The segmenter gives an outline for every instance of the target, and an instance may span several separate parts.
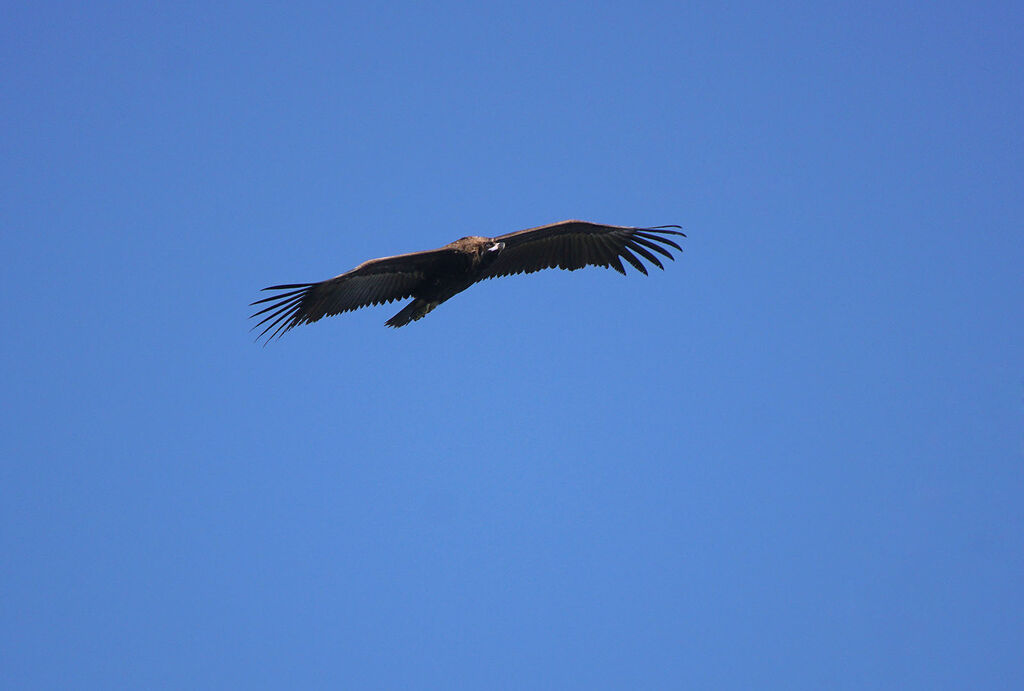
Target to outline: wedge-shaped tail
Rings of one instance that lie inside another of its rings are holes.
[[[397,328],[420,319],[437,307],[441,303],[434,301],[429,301],[418,298],[412,301],[394,316],[386,322],[387,326]]]

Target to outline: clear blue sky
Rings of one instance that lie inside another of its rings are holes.
[[[1019,3],[396,3],[88,3],[4,3],[0,37],[0,247],[5,265],[0,436],[0,686],[7,688],[561,688],[855,689],[1024,688],[1024,100],[1024,12]],[[493,235],[573,217],[620,225],[682,224],[687,252],[648,278],[596,269],[490,281],[456,297],[422,321],[396,331],[382,325],[400,306],[367,309],[297,329],[264,349],[250,340],[247,305],[265,285],[326,279],[372,257],[436,247],[467,234]]]

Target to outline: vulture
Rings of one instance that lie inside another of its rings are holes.
[[[316,322],[322,318],[368,306],[410,298],[414,299],[385,324],[396,328],[422,318],[442,303],[481,280],[554,268],[573,271],[589,265],[611,268],[625,275],[622,259],[646,276],[647,270],[640,257],[661,269],[665,269],[655,253],[674,260],[666,246],[683,251],[668,235],[685,236],[675,225],[642,228],[605,225],[577,220],[568,220],[494,237],[468,236],[436,249],[369,260],[347,272],[321,282],[269,286],[263,290],[280,292],[252,303],[262,307],[250,317],[262,317],[252,330],[264,327],[256,340],[266,337],[265,343],[300,325]]]

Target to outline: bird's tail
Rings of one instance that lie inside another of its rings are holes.
[[[441,303],[416,298],[393,317],[386,322],[387,326],[397,328],[405,325],[411,322],[422,318]]]

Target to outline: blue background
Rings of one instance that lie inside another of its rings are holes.
[[[1020,3],[444,3],[364,4],[4,3],[0,32],[0,216],[3,269],[0,685],[6,688],[1024,688],[1024,262],[1022,14]],[[686,250],[664,273],[552,272],[482,283],[401,331],[382,326],[400,305],[362,310],[297,329],[264,349],[251,342],[247,305],[264,285],[325,279],[372,257],[436,247],[467,234],[493,235],[573,217],[620,225],[683,224]]]

